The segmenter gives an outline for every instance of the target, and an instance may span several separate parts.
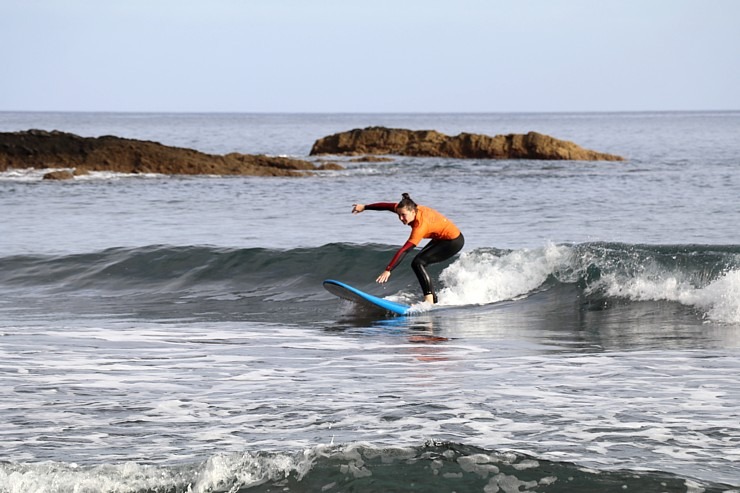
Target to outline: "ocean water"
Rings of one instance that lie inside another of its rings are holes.
[[[0,492],[593,492],[740,492],[740,214],[740,112],[669,113],[497,114],[140,114],[0,113],[0,131],[55,129],[92,137],[109,134],[220,153],[238,151],[342,162],[347,168],[299,178],[129,176],[98,172],[66,182],[43,182],[41,170],[11,170],[0,175]],[[337,157],[308,158],[314,140],[335,132],[373,125],[492,134],[537,131],[627,158],[622,162],[499,161],[398,158],[388,163],[356,163]],[[407,258],[383,287],[372,282],[409,233],[392,213],[350,214],[353,202],[397,201],[403,192],[451,217],[467,237],[460,255],[431,269],[441,301],[406,318],[363,309],[326,293],[320,282],[331,277],[391,299],[416,305],[422,297]]]

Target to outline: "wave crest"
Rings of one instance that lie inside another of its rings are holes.
[[[507,250],[483,249],[465,253],[441,273],[440,278],[445,287],[440,297],[447,304],[487,304],[524,297],[559,284],[577,284],[584,299],[593,304],[609,305],[609,300],[676,302],[699,309],[705,316],[715,321],[735,324],[740,323],[740,247],[692,245],[664,246],[595,243],[576,245],[548,245],[535,249]]]
[[[26,255],[0,258],[0,290],[9,289],[16,296],[25,289],[38,294],[83,292],[147,295],[155,294],[163,301],[189,295],[220,297],[260,297],[264,300],[311,299],[323,292],[319,286],[325,278],[339,279],[367,291],[377,290],[374,280],[396,250],[394,246],[333,243],[320,247],[285,250],[257,248],[247,249],[228,249],[205,246],[153,246],[129,249],[111,249],[93,253],[59,256]],[[637,245],[613,243],[586,243],[574,245],[548,245],[533,249],[505,250],[485,248],[464,252],[453,260],[431,266],[430,273],[436,279],[442,305],[485,305],[507,300],[519,300],[541,291],[564,285],[575,285],[582,302],[591,306],[607,307],[615,303],[651,301],[675,302],[694,308],[710,320],[732,324],[740,324],[740,246],[682,245]],[[395,272],[386,295],[408,300],[418,295],[418,284],[410,268],[403,264]]]
[[[133,462],[92,466],[57,463],[35,464],[0,464],[0,478],[5,486],[0,488],[3,493],[19,493],[30,488],[42,490],[51,482],[57,492],[78,491],[80,487],[89,492],[118,491],[193,493],[217,492],[246,493],[277,491],[323,491],[328,492],[355,491],[359,493],[385,491],[531,491],[542,489],[553,493],[579,491],[704,491],[709,493],[726,491],[729,486],[701,481],[670,474],[647,471],[596,471],[573,464],[542,459],[515,452],[488,450],[462,444],[445,442],[432,442],[417,447],[381,446],[364,443],[329,446],[321,445],[295,453],[246,452],[217,454],[200,463],[175,466],[144,465]]]

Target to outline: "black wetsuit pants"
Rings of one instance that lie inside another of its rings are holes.
[[[427,265],[441,262],[450,258],[461,250],[464,245],[464,238],[462,232],[458,237],[452,240],[431,240],[412,261],[412,268],[418,279],[425,296],[430,294],[433,295],[435,304],[438,301],[430,278],[426,268]]]

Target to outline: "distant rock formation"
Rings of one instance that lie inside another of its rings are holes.
[[[67,170],[58,170],[60,171],[55,171],[44,174],[43,177],[44,180],[63,180],[74,179],[75,173],[71,171]]]
[[[382,127],[370,127],[363,129],[356,129],[327,136],[316,141],[311,150],[310,155],[332,154],[345,155],[393,155],[466,159],[466,158],[489,159],[528,159],[547,160],[620,161],[625,159],[619,156],[585,149],[571,142],[557,139],[536,132],[492,136],[464,133],[452,137],[433,130],[421,130],[393,129]]]
[[[189,149],[163,145],[159,143],[109,136],[95,138],[83,137],[74,134],[56,131],[29,130],[21,132],[0,133],[0,170],[33,168],[37,169],[54,168],[72,168],[74,172],[52,174],[48,179],[65,179],[91,171],[107,171],[123,173],[154,173],[172,175],[203,175],[302,176],[319,169],[342,169],[339,165],[316,166],[310,162],[291,158],[233,153],[225,155],[212,155]]]

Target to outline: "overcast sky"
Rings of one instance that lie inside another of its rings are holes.
[[[0,0],[0,111],[339,112],[519,112],[683,110],[740,110],[740,0]]]

